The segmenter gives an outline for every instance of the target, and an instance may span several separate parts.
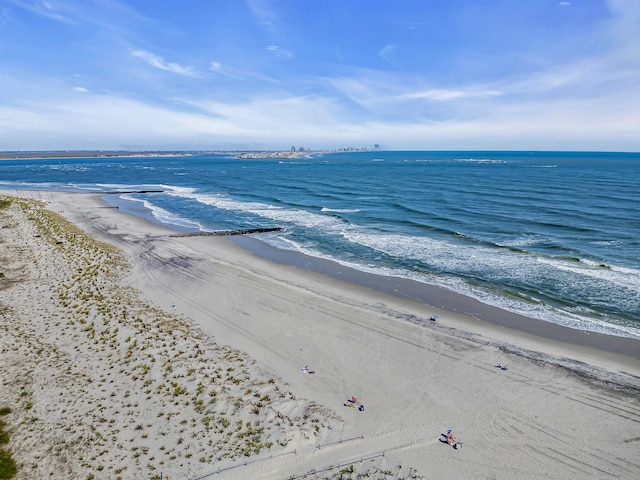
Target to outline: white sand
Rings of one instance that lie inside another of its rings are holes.
[[[338,470],[327,467],[352,464],[357,472],[369,472],[371,478],[408,478],[412,471],[425,478],[640,478],[640,360],[546,341],[442,311],[436,324],[426,319],[436,310],[299,269],[265,261],[218,237],[170,237],[171,231],[105,207],[95,196],[55,194],[56,205],[50,205],[92,236],[124,250],[129,267],[114,266],[124,277],[107,277],[106,262],[118,253],[72,254],[71,259],[62,249],[85,242],[83,235],[52,240],[37,232],[36,223],[16,207],[1,213],[2,326],[0,363],[3,383],[0,404],[14,409],[5,419],[10,428],[12,454],[21,467],[18,478],[147,478],[162,473],[164,479],[197,478],[222,470],[208,478],[241,479],[303,478],[336,478]],[[451,428],[464,446],[456,451],[440,441],[442,433]],[[262,426],[261,452],[253,454],[248,440]],[[366,406],[363,412],[342,405],[353,394]],[[509,367],[507,372],[494,367],[500,361]],[[300,372],[306,364],[315,374]],[[214,389],[217,402],[208,403]],[[106,299],[95,300],[98,289]]]

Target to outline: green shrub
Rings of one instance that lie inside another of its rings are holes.
[[[9,452],[4,450],[0,450],[0,480],[7,480],[11,479],[16,475],[17,471],[16,463]]]

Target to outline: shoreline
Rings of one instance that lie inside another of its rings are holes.
[[[237,235],[226,240],[249,253],[278,264],[291,266],[356,286],[416,303],[418,316],[444,315],[453,314],[451,325],[477,335],[482,335],[488,331],[495,338],[510,339],[515,334],[534,350],[549,351],[561,356],[567,345],[581,349],[581,354],[587,355],[591,362],[596,361],[600,352],[615,356],[624,362],[626,356],[635,360],[640,359],[640,339],[577,329],[515,313],[480,301],[460,293],[451,291],[443,287],[428,284],[407,278],[386,276],[362,271],[340,264],[332,260],[309,256],[299,252],[279,249],[252,236]],[[107,202],[104,193],[56,192],[64,196],[72,195],[95,196],[96,208],[116,208],[120,215],[130,216],[165,230],[166,235],[184,234],[193,235],[199,233],[159,222],[145,210],[137,213],[119,207],[117,203]],[[12,195],[16,193],[0,190],[0,194]]]
[[[104,206],[99,194],[59,194],[58,204],[45,206],[46,211],[58,212],[90,236],[122,250],[130,264],[117,284],[134,289],[155,309],[150,321],[162,311],[183,319],[205,335],[199,344],[206,356],[215,343],[225,353],[229,347],[249,355],[237,357],[259,375],[255,385],[278,387],[270,393],[290,391],[293,396],[279,407],[284,414],[306,398],[318,404],[321,415],[316,433],[302,434],[298,426],[281,426],[292,440],[242,464],[242,458],[205,461],[180,457],[183,467],[170,462],[157,466],[168,446],[178,445],[183,436],[194,434],[193,445],[205,453],[221,446],[196,439],[195,421],[168,427],[164,417],[155,417],[153,404],[164,401],[166,393],[150,392],[147,399],[136,395],[134,407],[126,394],[98,400],[118,404],[106,410],[104,427],[114,422],[121,430],[100,440],[127,435],[154,450],[155,468],[163,468],[170,478],[196,478],[220,468],[219,479],[339,478],[315,476],[325,467],[351,464],[364,473],[368,468],[395,472],[400,465],[429,478],[547,478],[553,475],[571,479],[608,475],[634,479],[640,472],[637,454],[637,425],[640,421],[640,363],[637,358],[541,338],[454,312],[441,311],[439,322],[427,320],[434,312],[418,301],[385,293],[296,266],[269,261],[223,237],[173,237],[173,230]],[[46,289],[36,302],[33,298],[44,287],[41,278],[44,265],[55,277],[57,242],[33,251],[43,264],[34,269],[36,286],[14,295],[14,309],[24,309],[23,321],[46,335],[41,339],[60,349],[68,342],[69,352],[86,351],[72,363],[81,369],[87,359],[93,369],[82,374],[112,379],[135,393],[129,368],[110,370],[108,363],[92,359],[91,340],[79,342],[56,323],[42,321],[53,314],[64,324],[65,314],[48,302]],[[33,412],[45,417],[38,402],[52,402],[51,412],[62,411],[58,403],[76,394],[90,405],[99,395],[99,384],[81,383],[77,390],[33,397]],[[160,350],[161,341],[155,340],[151,352],[175,363],[191,350],[180,345],[188,339],[167,331],[179,344]],[[443,444],[439,437],[452,427],[465,447],[458,452]],[[126,478],[145,467],[136,465],[137,456],[124,453],[118,459],[130,469],[123,474]],[[67,459],[69,467],[85,473],[68,478],[86,478],[83,457]],[[342,404],[354,394],[367,406],[363,413]],[[143,415],[142,409],[149,409],[137,434],[127,415]],[[15,238],[18,255],[23,255],[20,242],[42,244],[43,239],[24,236]],[[42,373],[33,378],[35,392],[46,387],[49,376]],[[28,444],[29,437],[19,437],[25,421],[14,418],[14,424],[20,444]],[[22,455],[54,456],[53,448]],[[37,360],[24,345],[24,363]],[[65,269],[82,271],[80,258]],[[68,402],[69,415],[85,415]],[[142,361],[149,351],[139,350],[133,357]],[[18,374],[15,361],[3,372]],[[113,353],[131,349],[126,340]],[[216,361],[210,360],[206,368],[219,370]],[[147,326],[137,334],[143,345]],[[184,455],[186,445],[169,454]],[[312,376],[301,370],[305,365],[314,371]],[[509,365],[507,371],[496,368],[497,364]],[[239,412],[230,421],[243,419]],[[43,308],[53,309],[45,318]],[[11,342],[2,351],[11,352]],[[27,220],[20,228],[31,228]]]
[[[424,316],[431,312],[441,315],[445,312],[450,312],[487,323],[499,328],[503,327],[544,339],[615,353],[640,359],[640,339],[606,334],[573,328],[529,317],[481,302],[471,297],[436,286],[401,277],[392,277],[360,271],[340,264],[331,260],[312,257],[296,252],[280,250],[256,239],[250,238],[230,239],[234,243],[249,250],[260,257],[279,263],[290,265],[387,294],[417,302],[425,306]],[[477,332],[471,323],[467,326]]]
[[[436,327],[450,330],[456,336],[482,342],[526,358],[551,363],[564,368],[580,370],[581,375],[595,379],[597,375],[592,372],[590,365],[609,370],[632,371],[632,379],[627,386],[640,389],[640,340],[579,330],[549,322],[533,319],[486,304],[467,296],[435,286],[408,279],[371,274],[349,268],[332,261],[308,256],[301,253],[277,249],[251,236],[223,237],[215,247],[224,250],[229,246],[239,249],[239,256],[248,261],[254,257],[262,259],[285,274],[298,273],[320,286],[337,281],[336,286],[350,293],[358,292],[383,306],[390,305],[401,312],[397,317],[421,327],[431,327],[429,319],[434,313],[440,316]],[[152,226],[158,229],[156,236],[171,236],[181,231],[146,217],[116,209],[113,213],[114,218],[129,217],[130,224],[143,229]],[[69,197],[86,196],[97,209],[108,205],[99,193],[68,193],[62,198],[69,208]],[[85,217],[81,222],[86,229],[92,225]],[[100,217],[104,217],[107,212],[100,212]],[[80,219],[71,217],[75,224]]]
[[[424,315],[442,314],[448,312],[460,315],[471,320],[458,326],[469,329],[475,333],[480,334],[490,326],[498,336],[503,328],[516,331],[539,340],[543,339],[640,359],[640,339],[573,328],[512,312],[499,307],[487,304],[466,295],[437,286],[402,277],[393,277],[366,272],[349,267],[332,260],[309,256],[302,253],[274,247],[256,237],[241,235],[228,240],[253,254],[270,261],[295,267],[382,293],[413,301],[424,306]],[[174,232],[185,232],[178,227],[161,223],[144,210],[137,213],[120,208],[120,213],[137,217],[145,221]],[[113,205],[106,201],[104,205]]]

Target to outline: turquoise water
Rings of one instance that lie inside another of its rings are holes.
[[[351,153],[316,154],[296,159],[263,159],[239,160],[222,154],[173,157],[40,159],[0,162],[0,189],[43,190],[42,199],[55,201],[55,190],[78,191],[105,191],[159,188],[164,193],[109,196],[108,200],[126,210],[187,231],[266,227],[282,227],[284,231],[259,237],[270,245],[336,261],[367,272],[405,277],[440,286],[531,317],[581,329],[640,338],[640,154],[557,152],[359,152]]]

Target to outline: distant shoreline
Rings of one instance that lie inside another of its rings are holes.
[[[38,159],[61,158],[111,158],[134,157],[155,157],[178,156],[191,156],[215,152],[198,152],[176,151],[165,152],[159,151],[142,151],[138,152],[128,151],[22,151],[18,152],[0,152],[0,160]]]
[[[227,155],[242,159],[285,158],[300,158],[309,155],[329,153],[352,152],[370,152],[375,150],[365,149],[350,149],[321,150],[305,151],[259,150],[216,150],[192,151],[188,150],[178,151],[128,151],[124,150],[102,151],[79,150],[75,151],[6,151],[0,152],[0,160],[18,160],[64,158],[107,158],[176,157],[184,157],[204,155]]]
[[[0,160],[27,160],[44,159],[67,158],[153,158],[176,157],[187,157],[205,155],[222,155],[233,156],[239,159],[259,159],[272,158],[270,159],[300,158],[307,155],[312,155],[312,153],[306,152],[259,151],[203,151],[193,152],[177,151],[175,152],[14,152],[0,152]],[[325,153],[323,152],[313,152],[316,153]]]

